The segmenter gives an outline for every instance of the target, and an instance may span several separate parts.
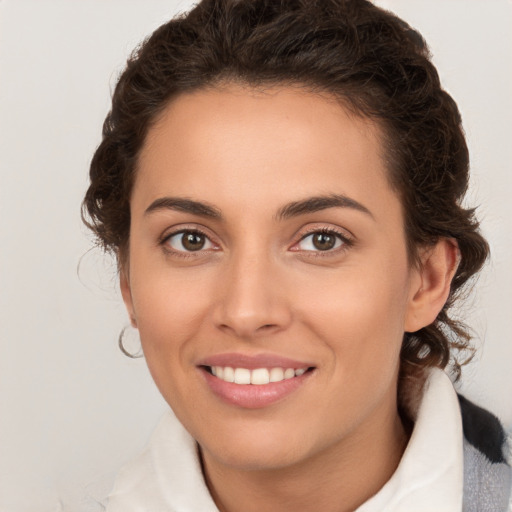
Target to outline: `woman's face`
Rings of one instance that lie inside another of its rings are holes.
[[[129,256],[122,272],[122,291],[130,313],[139,330],[147,363],[159,390],[209,459],[237,468],[279,468],[344,448],[375,434],[384,422],[396,417],[396,391],[401,341],[409,321],[411,300],[420,282],[416,271],[408,265],[401,202],[388,183],[377,126],[366,120],[352,116],[331,99],[286,86],[262,92],[236,86],[184,94],[173,101],[149,132],[142,151],[131,200],[131,223]]]

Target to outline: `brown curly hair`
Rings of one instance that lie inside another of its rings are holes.
[[[457,104],[443,89],[423,38],[400,19],[364,0],[203,0],[193,10],[162,25],[134,51],[118,81],[112,100],[112,108],[104,123],[102,141],[95,153],[90,166],[90,186],[83,201],[82,215],[86,224],[96,235],[100,245],[120,258],[126,254],[130,228],[130,196],[139,153],[149,128],[171,99],[182,93],[230,82],[237,82],[256,87],[295,83],[315,92],[326,92],[336,97],[355,114],[376,120],[382,128],[390,182],[402,199],[409,256],[413,264],[418,264],[418,248],[433,244],[441,237],[454,238],[458,243],[461,259],[452,283],[450,297],[434,323],[413,333],[405,333],[402,348],[402,377],[415,369],[429,366],[446,367],[454,350],[470,349],[467,326],[449,316],[450,308],[468,280],[479,271],[488,255],[488,245],[479,232],[473,209],[465,209],[461,203],[467,188],[469,175],[469,157]],[[456,358],[453,362],[456,375],[461,373]]]

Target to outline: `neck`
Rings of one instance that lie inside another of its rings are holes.
[[[294,512],[298,510],[305,512],[348,512],[354,510],[376,493],[390,478],[396,469],[407,444],[408,438],[395,407],[394,412],[384,423],[379,422],[369,426],[366,430],[344,439],[339,444],[291,466],[269,469],[247,470],[229,467],[220,464],[207,453],[202,453],[205,478],[213,498],[221,512],[254,512],[264,510],[268,512]]]

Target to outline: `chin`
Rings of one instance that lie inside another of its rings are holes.
[[[290,437],[289,429],[283,430],[272,428],[267,425],[260,428],[252,428],[234,431],[230,429],[229,433],[219,433],[213,436],[211,431],[206,435],[207,443],[199,442],[202,452],[208,454],[218,462],[226,466],[240,470],[272,470],[290,466],[299,462],[305,457],[308,450],[304,443],[304,436],[296,436]],[[220,442],[215,442],[217,438]]]
[[[207,452],[219,463],[223,465],[239,471],[269,471],[281,469],[292,466],[300,462],[303,458],[300,453],[292,449],[288,450],[282,447],[279,451],[268,449],[263,449],[256,447],[243,447],[243,448],[217,453]],[[202,449],[203,454],[206,450]]]

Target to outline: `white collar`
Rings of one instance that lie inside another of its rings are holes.
[[[463,471],[463,442],[461,417],[456,394],[447,375],[440,370],[433,370],[428,377],[412,434],[399,466],[391,478],[377,494],[358,508],[357,512],[458,512],[462,511]],[[162,418],[143,453],[120,471],[109,498],[107,512],[141,512],[149,510],[161,512],[218,512],[203,479],[196,443],[170,411]]]
[[[359,507],[356,512],[458,512],[462,511],[463,487],[463,444],[462,421],[457,396],[449,377],[440,369],[433,369],[428,376],[410,440],[397,469],[391,478],[376,495]]]
[[[169,409],[160,421],[144,451],[139,456],[120,471],[108,500],[107,512],[218,512],[205,483],[203,477],[196,443]]]

